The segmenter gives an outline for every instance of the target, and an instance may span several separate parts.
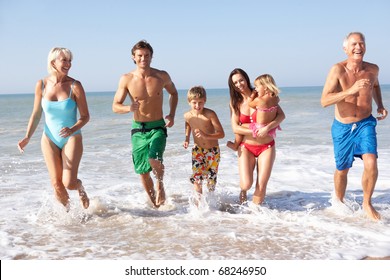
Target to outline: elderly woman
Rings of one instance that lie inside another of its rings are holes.
[[[54,48],[49,52],[48,59],[48,69],[49,75],[36,83],[35,90],[35,97],[33,109],[27,128],[26,134],[24,138],[18,142],[19,149],[22,153],[29,142],[41,119],[42,111],[45,115],[45,122],[44,131],[41,141],[41,146],[44,157],[57,200],[66,207],[69,212],[69,196],[67,190],[77,190],[84,208],[89,208],[89,200],[81,182],[78,178],[78,170],[83,151],[82,136],[80,130],[90,119],[85,92],[80,82],[68,76],[68,73],[71,67],[72,55],[71,51],[65,48]],[[80,116],[77,120],[77,109]]]

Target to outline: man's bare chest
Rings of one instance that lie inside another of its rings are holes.
[[[151,98],[161,97],[163,88],[163,84],[158,82],[135,82],[137,83],[133,83],[128,86],[129,91],[133,98],[137,98],[139,100],[145,100]]]

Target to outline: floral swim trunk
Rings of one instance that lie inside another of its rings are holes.
[[[195,145],[192,149],[192,169],[193,173],[190,179],[191,183],[196,183],[194,182],[200,183],[204,180],[207,180],[207,186],[210,191],[214,191],[216,186],[218,169],[220,160],[220,150],[219,145],[209,149],[205,149]]]

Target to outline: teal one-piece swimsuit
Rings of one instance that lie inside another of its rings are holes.
[[[44,84],[42,80],[42,108],[44,112],[45,116],[45,121],[44,132],[47,136],[58,148],[62,149],[72,135],[80,134],[82,132],[79,130],[67,137],[61,137],[59,134],[60,130],[65,127],[72,127],[77,121],[77,106],[76,102],[72,98],[72,91],[75,80],[72,84],[68,99],[63,100],[59,101],[51,101],[44,98]]]

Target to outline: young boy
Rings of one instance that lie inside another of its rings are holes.
[[[191,109],[184,114],[185,124],[185,140],[182,146],[186,149],[188,148],[190,140],[190,133],[192,132],[194,143],[192,150],[192,169],[193,173],[190,180],[193,184],[196,191],[200,196],[202,193],[202,184],[203,180],[207,180],[207,186],[209,191],[214,191],[217,180],[217,175],[220,158],[220,150],[218,140],[225,136],[223,128],[215,112],[214,111],[204,107],[206,100],[206,90],[201,86],[195,86],[188,90],[187,98]]]

